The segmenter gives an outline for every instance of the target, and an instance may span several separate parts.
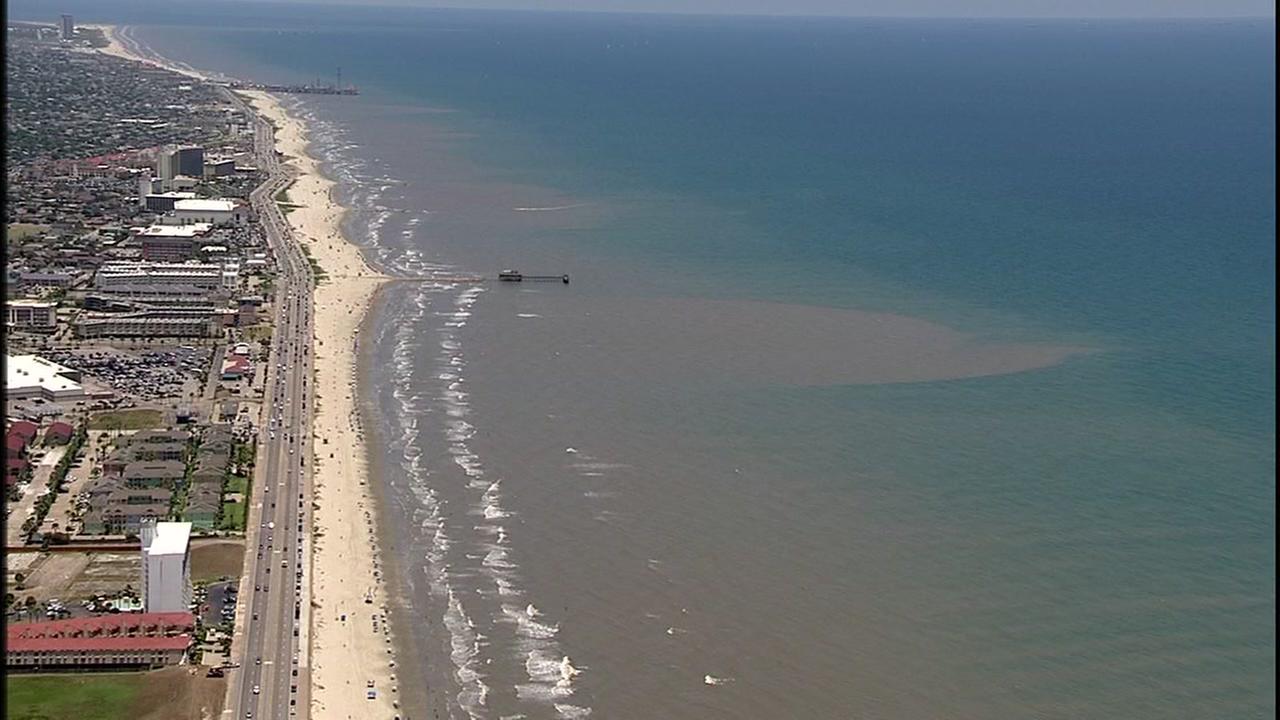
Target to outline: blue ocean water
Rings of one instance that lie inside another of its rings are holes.
[[[503,482],[525,592],[559,624],[559,648],[586,666],[571,703],[610,717],[1270,717],[1274,715],[1275,171],[1274,25],[1260,22],[934,21],[731,18],[475,12],[225,3],[196,8],[93,4],[69,9],[85,19],[138,25],[137,36],[167,56],[245,78],[299,82],[341,71],[363,91],[358,99],[307,99],[302,106],[336,130],[331,164],[364,163],[347,192],[358,207],[353,230],[391,264],[411,248],[442,264],[485,272],[501,261],[575,270],[572,295],[478,296],[465,330],[472,452]],[[941,382],[815,386],[775,381],[722,386],[677,373],[661,384],[580,350],[550,320],[585,306],[603,315],[640,298],[752,301],[884,311],[931,319],[987,339],[1079,344],[1098,352],[1034,372]],[[493,631],[490,707],[474,711],[541,713],[502,659],[504,636]],[[566,444],[593,453],[589,492],[616,498],[606,507],[558,480]],[[410,394],[438,370],[427,350],[404,345]],[[390,294],[377,336],[385,338],[413,312],[414,296]],[[527,203],[592,213],[550,222],[494,212]],[[403,208],[421,221],[402,234],[381,207]],[[631,560],[664,568],[661,583],[625,570]],[[517,311],[549,322],[540,336],[509,318]],[[388,428],[407,411],[384,397]],[[387,468],[388,485],[410,484],[410,472]],[[11,2],[14,16],[45,13]]]

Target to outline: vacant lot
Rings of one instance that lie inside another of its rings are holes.
[[[239,578],[242,572],[244,555],[244,546],[241,540],[221,540],[209,542],[203,542],[193,545],[191,553],[191,581],[213,581],[224,577]]]
[[[89,424],[89,430],[136,430],[156,428],[160,427],[163,416],[161,410],[143,409],[134,409],[97,413],[92,417]]]
[[[141,558],[138,552],[107,553],[103,552],[58,552],[40,554],[27,567],[24,580],[25,590],[13,592],[22,600],[29,595],[42,602],[55,597],[69,605],[100,594],[112,594],[130,584],[136,591],[141,589]]]
[[[150,672],[79,675],[7,675],[5,679],[6,720],[61,720],[67,718],[79,720],[195,720],[220,716],[225,688],[225,679],[204,677],[202,672],[187,666],[178,666]]]
[[[118,591],[127,585],[140,592],[142,588],[140,551],[114,553],[96,552],[91,554],[91,560],[79,575],[75,577],[66,595],[71,599],[82,599],[101,594],[109,594]]]

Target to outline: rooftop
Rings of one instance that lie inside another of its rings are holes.
[[[6,355],[6,391],[12,391],[39,387],[48,392],[55,393],[82,390],[81,384],[63,376],[67,373],[74,373],[74,370],[33,355]]]
[[[232,200],[210,199],[188,199],[175,202],[174,211],[184,211],[207,212],[213,211],[220,212],[232,212],[235,208],[235,204]]]
[[[188,550],[192,524],[188,522],[161,522],[156,524],[154,537],[148,551],[149,555],[185,554]]]
[[[23,638],[73,637],[98,634],[115,635],[141,635],[188,631],[194,628],[194,617],[191,613],[173,612],[169,613],[154,613],[126,614],[41,622],[7,624],[6,630],[7,639],[11,644],[14,639]]]
[[[184,649],[189,645],[194,627],[194,616],[190,613],[124,613],[99,617],[41,622],[7,624],[6,632],[6,652],[59,651],[176,650]]]
[[[136,651],[159,650],[184,650],[191,642],[191,635],[168,637],[88,637],[72,638],[64,637],[42,638],[9,638],[6,643],[6,652],[11,653],[17,652],[60,651],[68,652],[95,651]]]
[[[139,235],[144,238],[154,237],[175,238],[192,238],[211,232],[212,225],[208,223],[195,223],[190,225],[153,225],[143,229]]]

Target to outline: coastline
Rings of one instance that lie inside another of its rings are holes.
[[[334,182],[321,174],[318,160],[307,153],[308,129],[303,119],[289,113],[275,96],[262,91],[240,91],[250,106],[276,126],[276,148],[299,173],[287,192],[293,209],[285,216],[300,243],[325,275],[313,288],[315,340],[314,419],[312,429],[314,511],[313,516],[312,554],[310,643],[300,666],[310,669],[310,717],[352,718],[374,711],[378,717],[393,717],[398,707],[392,633],[386,616],[389,601],[377,535],[377,510],[368,479],[369,452],[357,409],[357,340],[360,327],[378,291],[392,279],[371,269],[357,247],[340,232],[345,209],[333,199]],[[100,52],[162,68],[205,81],[214,79],[201,72],[145,56],[124,44],[115,26],[96,26],[102,28],[110,44]],[[378,699],[369,701],[365,693],[368,680],[374,682]]]
[[[395,677],[391,635],[385,619],[387,599],[376,536],[376,505],[368,481],[368,449],[357,411],[357,332],[378,290],[391,279],[370,269],[357,248],[343,237],[339,226],[345,209],[333,201],[334,182],[321,175],[317,160],[306,153],[307,131],[304,121],[288,113],[273,95],[256,91],[242,93],[256,110],[276,125],[277,148],[300,173],[288,190],[288,199],[297,207],[285,216],[302,244],[326,275],[313,290],[315,319],[315,413],[313,427],[314,487],[311,653],[311,717],[351,718],[372,710],[394,714]],[[365,682],[373,680],[379,696],[373,703],[365,698]],[[366,593],[372,597],[372,604],[365,603]]]

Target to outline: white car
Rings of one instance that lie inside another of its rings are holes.
[[[253,694],[258,695],[256,694],[260,694],[260,688],[258,685],[254,685],[252,689]]]

